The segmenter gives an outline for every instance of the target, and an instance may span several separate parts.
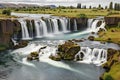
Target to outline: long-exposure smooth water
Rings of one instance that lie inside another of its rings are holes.
[[[46,27],[47,26],[43,20],[41,19],[40,21],[37,19],[43,16],[50,17],[50,15],[40,15],[40,17],[39,17],[35,17],[39,15],[34,14],[32,15],[28,14],[30,15],[22,15],[25,17],[30,18],[32,17],[36,19],[37,18],[36,22],[36,34],[35,38],[31,37],[30,38],[30,33],[29,33],[25,24],[24,21],[19,19],[22,25],[22,39],[30,39],[28,46],[14,50],[8,50],[4,52],[1,52],[0,61],[0,80],[99,80],[100,75],[104,72],[103,68],[94,64],[95,62],[96,61],[92,62],[92,58],[90,58],[91,62],[88,60],[86,60],[90,63],[81,62],[77,61],[54,61],[50,59],[49,60],[50,53],[55,54],[55,51],[58,45],[64,42],[64,40],[75,39],[80,39],[84,38],[85,40],[90,34],[91,36],[90,32],[93,30],[94,31],[98,30],[98,27],[96,30],[96,25],[98,21],[99,20],[95,20],[94,23],[89,25],[86,30],[82,31],[76,31],[70,32],[70,30],[66,28],[63,28],[66,24],[67,20],[66,22],[62,21],[65,19],[60,19],[60,20],[63,25],[61,26],[62,28],[62,31],[58,31],[58,28],[55,27],[55,25],[58,26],[56,21],[56,17],[55,19],[51,19],[54,29],[51,28],[51,31],[49,31],[53,33],[48,33]],[[119,47],[116,45],[111,43],[111,44],[105,43],[107,44],[101,44],[100,42],[96,42],[96,41],[93,42],[86,40],[83,42],[79,42],[78,44],[82,47],[87,49],[90,48],[91,50],[95,48],[96,52],[100,54],[102,54],[103,53],[99,53],[100,50],[103,51],[110,47],[118,49]],[[44,54],[43,55],[39,55],[39,60],[41,61],[27,61],[26,58],[27,55],[31,53],[30,52],[36,51],[42,46],[47,46],[47,47],[44,51],[43,49]],[[100,26],[104,28],[104,21],[103,24]],[[42,30],[44,30],[42,34],[39,32]],[[103,60],[104,59],[106,59],[103,54]],[[92,19],[87,22],[92,22]],[[91,28],[95,28],[93,29],[91,31]],[[20,13],[18,16],[21,15]],[[89,26],[92,25],[93,27]],[[75,23],[77,22],[75,21],[74,21]],[[42,26],[40,25],[41,23],[42,25]],[[93,54],[92,51],[91,54]]]

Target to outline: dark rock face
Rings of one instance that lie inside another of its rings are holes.
[[[119,62],[120,51],[110,48],[107,50],[107,64],[106,62],[103,66],[104,69],[105,67],[106,72],[109,72],[110,68],[116,63]]]
[[[105,21],[108,26],[118,25],[118,22],[120,22],[120,17],[105,17]]]
[[[88,18],[71,18],[70,21],[70,30],[73,31],[74,29],[74,20],[76,20],[77,24],[77,29],[79,30],[83,30],[87,28],[87,22]]]
[[[19,24],[17,20],[15,21],[10,20],[6,19],[7,20],[0,20],[0,44],[3,44],[9,46],[9,45],[11,42],[11,37],[13,36],[13,32],[14,33],[18,34],[16,33],[20,30],[20,26],[18,26]]]
[[[74,43],[75,42],[70,41],[66,41],[64,44],[60,45],[58,45],[58,50],[56,54],[57,55],[51,55],[50,58],[54,60],[58,60],[56,61],[61,60],[63,60],[61,59],[66,60],[74,60],[75,55],[80,51],[80,46],[79,45]]]

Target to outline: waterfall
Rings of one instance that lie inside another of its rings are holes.
[[[74,21],[74,31],[77,31],[77,23],[75,18]]]
[[[88,23],[87,21],[88,25],[87,25],[90,30],[93,20],[94,19],[88,19]]]
[[[98,32],[100,28],[105,30],[106,32],[105,26],[105,22],[101,20],[96,20],[92,23],[91,28],[88,28],[92,30],[90,31],[97,32]],[[98,28],[97,24],[99,21],[102,21],[102,23]],[[88,20],[89,23],[88,26],[92,20]],[[90,27],[90,26],[89,25],[89,27]]]
[[[52,25],[50,19],[48,19],[48,20],[49,32],[52,33],[53,33],[53,30]]]
[[[97,24],[99,21],[100,20],[96,20],[92,23],[91,28],[91,30],[94,31],[96,31],[97,25]]]
[[[35,27],[36,37],[39,38],[41,37],[41,31],[40,28],[41,30],[40,22],[37,20],[35,20]]]
[[[47,30],[47,26],[45,22],[45,20],[44,22],[41,18],[40,20],[42,25],[43,32],[43,36],[47,36],[48,32]]]
[[[59,33],[58,24],[58,23],[57,19],[51,19],[53,23],[53,32],[56,33],[54,34]]]
[[[30,22],[30,28],[31,26],[30,34],[32,38],[34,34],[33,33],[33,25],[31,20]]]
[[[70,26],[71,28],[70,23],[70,19],[68,19],[68,29],[70,32]]]
[[[59,19],[61,23],[62,30],[63,32],[67,32],[67,25],[65,20],[63,19]]]
[[[18,20],[21,24],[22,35],[22,39],[30,39],[28,30],[27,25],[25,20],[21,19],[19,20]]]
[[[97,32],[98,32],[100,28],[105,30],[106,32],[105,26],[105,22],[102,21],[102,24],[97,28]]]
[[[81,47],[81,49],[75,56],[75,60],[77,60],[78,56],[80,60],[81,59],[83,60],[79,62],[89,63],[92,63],[98,65],[98,66],[106,62],[107,58],[107,51],[103,49],[94,48],[93,50],[88,47]],[[83,54],[83,59],[82,57]]]

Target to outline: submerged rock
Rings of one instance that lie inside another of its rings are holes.
[[[50,55],[49,58],[56,61],[60,61],[61,60],[61,56],[57,54],[55,55]]]
[[[30,61],[35,60],[39,61],[39,53],[37,52],[31,52],[30,55],[27,56],[27,60]]]

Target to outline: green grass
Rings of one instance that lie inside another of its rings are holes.
[[[107,29],[107,31],[105,32],[101,32],[99,33],[99,37],[97,38],[95,38],[95,40],[100,41],[107,42],[111,42],[115,43],[120,44],[120,34],[119,36],[120,32],[120,28],[116,28],[118,27],[114,28]],[[111,31],[114,30],[114,32]],[[107,40],[110,39],[112,40]]]
[[[120,17],[120,11],[116,11],[112,10],[113,11],[104,10],[90,9],[68,9],[70,8],[66,9],[38,9],[40,8],[33,10],[35,9],[32,9],[28,10],[30,9],[20,9],[17,11],[16,11],[13,9],[11,9],[12,12],[25,13],[29,13],[33,14],[31,13],[42,14],[51,14],[57,16],[74,17],[80,17],[80,14],[84,14],[89,18],[93,18],[97,16],[111,16],[109,17],[115,16]],[[0,11],[1,13],[3,9],[0,9]],[[1,15],[0,17],[2,17]],[[4,15],[3,16],[4,18]]]

